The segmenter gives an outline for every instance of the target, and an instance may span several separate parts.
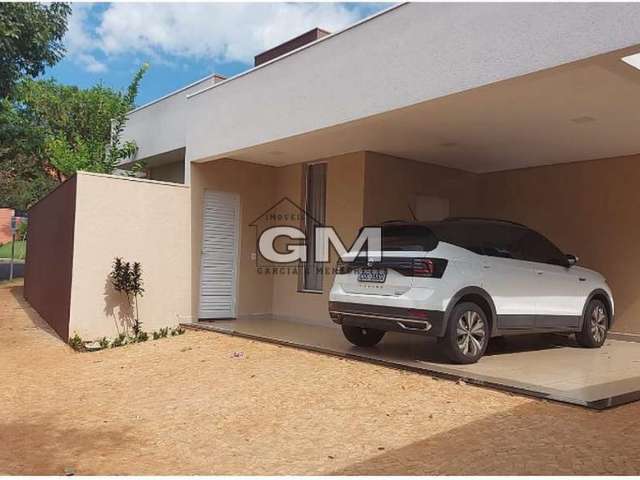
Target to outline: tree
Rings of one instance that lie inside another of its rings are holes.
[[[126,91],[120,92],[99,84],[87,89],[60,84],[53,80],[40,80],[24,79],[15,87],[12,101],[0,99],[0,203],[25,210],[59,183],[80,170],[102,173],[113,173],[121,161],[132,156],[137,149],[135,142],[121,140],[128,112],[134,107],[139,85],[148,67],[145,63],[136,73]],[[136,163],[134,171],[142,168],[142,163]]]
[[[132,157],[138,149],[134,141],[123,142],[121,138],[127,119],[127,114],[134,106],[140,83],[148,67],[146,64],[138,69],[126,91],[122,93],[99,84],[87,89],[80,89],[74,86],[61,85],[52,80],[26,81],[18,87],[18,96],[26,112],[38,126],[48,131],[44,143],[44,149],[50,165],[55,169],[57,177],[62,180],[80,170],[102,173],[112,173],[122,160]]]
[[[14,109],[12,105],[6,100],[0,100],[0,205],[24,211],[54,187],[57,183],[47,164],[43,163],[45,131],[41,128],[36,127],[26,115]]]
[[[17,3],[1,2],[0,7],[0,98],[5,98],[10,95],[17,81],[24,75],[35,77],[43,73],[46,66],[51,66],[58,62],[63,56],[65,51],[62,39],[67,30],[67,21],[71,11],[70,5],[63,3]]]

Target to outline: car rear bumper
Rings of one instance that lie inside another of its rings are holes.
[[[329,302],[329,313],[332,320],[336,323],[342,325],[366,327],[387,331],[393,331],[439,337],[444,335],[445,325],[443,311],[402,308],[343,302]]]

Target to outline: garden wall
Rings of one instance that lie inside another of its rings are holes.
[[[126,261],[140,261],[143,271],[144,295],[139,302],[139,312],[143,330],[150,332],[166,326],[172,326],[191,320],[190,255],[190,201],[189,188],[183,185],[117,176],[80,173],[78,177],[73,264],[73,275],[69,335],[77,333],[84,339],[95,339],[103,336],[110,337],[131,328],[133,311],[128,308],[123,294],[115,292],[108,277],[115,257],[121,257]]]

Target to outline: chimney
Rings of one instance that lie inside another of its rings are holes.
[[[294,38],[274,47],[259,54],[254,57],[254,66],[260,65],[294,50],[317,40],[330,34],[329,32],[319,28],[315,28]]]

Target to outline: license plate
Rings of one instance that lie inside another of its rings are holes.
[[[367,282],[384,283],[386,279],[387,271],[386,269],[361,269],[358,273],[358,281],[363,282]]]

